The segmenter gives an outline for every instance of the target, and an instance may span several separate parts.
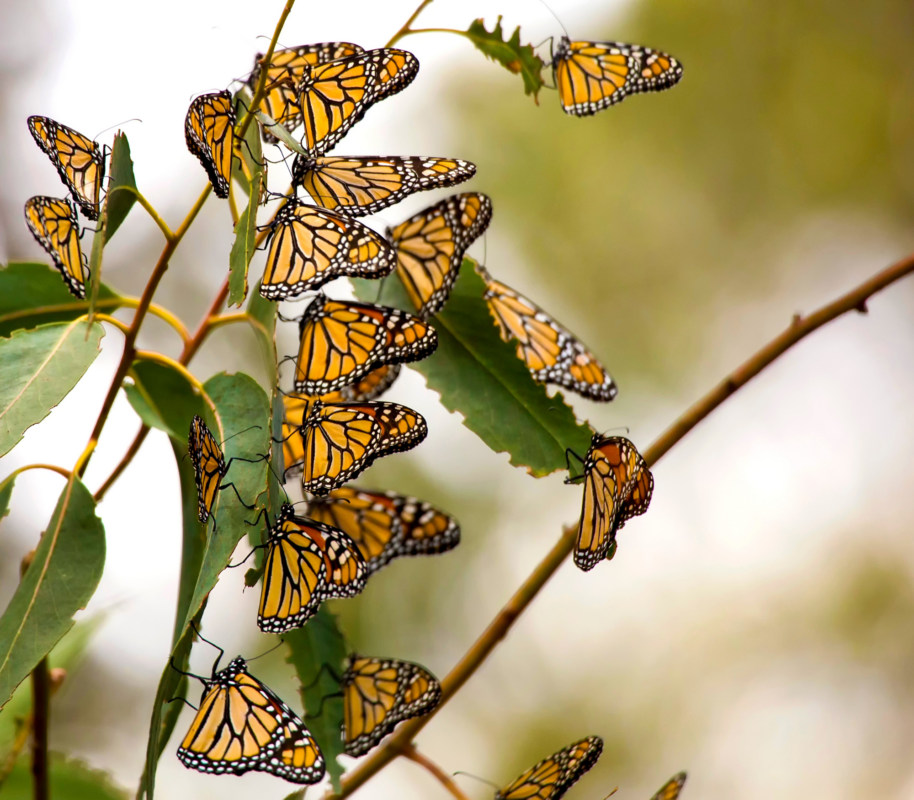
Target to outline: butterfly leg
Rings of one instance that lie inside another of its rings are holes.
[[[221,484],[219,488],[221,492],[221,490],[231,488],[235,493],[237,498],[242,505],[246,508],[250,510],[256,510],[256,505],[251,505],[246,503],[241,497],[236,486],[233,483]],[[214,529],[215,532],[215,526]]]

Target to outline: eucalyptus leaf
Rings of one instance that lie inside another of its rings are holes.
[[[54,800],[128,800],[129,794],[122,788],[118,786],[111,775],[103,771],[91,767],[84,761],[65,756],[59,753],[51,753],[49,757],[49,782],[52,787]],[[33,780],[30,767],[24,759],[20,759],[3,786],[2,793],[3,800],[30,800],[34,797]]]
[[[92,243],[89,260],[89,285],[86,291],[89,306],[88,319],[92,321],[96,312],[96,307],[98,298],[103,259],[103,252],[106,235],[107,213],[107,200],[102,206]]]
[[[30,330],[16,331],[9,339],[0,339],[0,455],[7,453],[19,442],[27,429],[41,421],[74,387],[100,352],[100,343],[105,334],[102,325],[95,323],[89,325],[83,320],[47,324]]]
[[[248,204],[240,216],[234,229],[235,237],[230,253],[229,262],[230,275],[229,280],[229,305],[240,306],[247,295],[248,289],[247,273],[251,260],[256,249],[257,225],[257,212],[264,173],[259,168],[254,172],[251,184],[251,194]]]
[[[129,143],[125,134],[119,130],[114,139],[110,164],[110,180],[106,198],[107,220],[104,229],[104,243],[107,244],[125,219],[137,200],[136,193],[137,189]]]
[[[525,94],[532,94],[538,103],[538,93],[544,85],[542,71],[545,66],[530,44],[520,45],[520,25],[516,28],[510,39],[505,39],[501,23],[503,17],[499,16],[492,32],[487,31],[483,19],[475,20],[464,35],[471,40],[476,47],[490,59],[499,63],[509,71],[515,74],[520,74],[524,83]]]

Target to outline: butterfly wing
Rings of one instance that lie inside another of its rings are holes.
[[[188,445],[189,453],[193,464],[198,497],[198,514],[200,522],[206,522],[210,516],[221,482],[227,471],[222,451],[209,429],[199,416],[195,415],[191,422]]]
[[[575,743],[536,764],[495,795],[495,800],[559,800],[576,781],[595,764],[602,752],[603,742],[601,738],[593,736]]]
[[[62,276],[70,292],[79,299],[86,299],[85,286],[89,279],[89,272],[80,248],[79,230],[75,207],[67,200],[44,196],[37,196],[29,199],[25,205],[25,217],[29,228],[35,238],[48,253]]]
[[[358,381],[378,365],[420,360],[435,351],[437,345],[437,334],[431,326],[410,314],[394,309],[368,304],[329,300],[321,295],[311,303],[300,322],[300,348],[296,365],[295,392],[310,395],[323,395]]]
[[[313,158],[329,151],[364,115],[373,104],[406,88],[418,72],[418,61],[407,51],[383,48],[305,68],[299,88],[299,105],[303,114],[304,132],[303,146]]]
[[[31,116],[28,120],[29,129],[38,145],[51,158],[62,180],[75,197],[77,203],[85,215],[93,221],[98,220],[99,208],[99,197],[105,173],[105,163],[103,155],[97,143],[68,127],[43,116]]]
[[[391,403],[339,404],[324,404],[317,401],[303,427],[304,457],[302,480],[304,491],[317,495],[324,495],[356,477],[379,457],[410,449],[419,444],[427,436],[427,424],[422,416],[407,407]]]
[[[311,290],[316,290],[328,281],[341,276],[368,278],[384,277],[392,271],[394,266],[394,254],[389,244],[378,234],[358,221],[336,213],[300,203],[288,203],[277,215],[271,227],[269,248],[260,292],[267,299],[280,300]]]
[[[363,49],[358,45],[346,42],[326,42],[278,50],[274,52],[266,79],[267,91],[261,107],[271,118],[291,131],[300,126],[302,119],[301,110],[298,104],[298,87],[305,70],[309,67],[361,53]],[[251,90],[255,91],[261,74],[263,53],[258,53],[255,59],[254,68],[247,82]],[[262,135],[267,142],[274,143],[279,140],[265,128]]]
[[[678,82],[682,74],[681,65],[669,54],[636,45],[614,42],[571,41],[562,38],[553,63],[556,84],[563,109],[568,114],[579,116],[591,115],[621,101],[631,93],[663,90]]]
[[[364,754],[375,746],[403,720],[429,713],[440,701],[441,691],[440,684],[430,672],[420,665],[394,659],[354,657],[341,682],[344,699],[344,750],[348,755],[357,756]]]
[[[686,781],[687,773],[681,772],[673,776],[650,800],[677,800]]]
[[[415,215],[397,227],[388,230],[388,237],[396,249],[398,274],[421,318],[426,318],[438,312],[445,303],[456,280],[466,250],[486,229],[491,219],[492,206],[488,196],[478,193],[465,193],[452,196]]]
[[[631,489],[622,506],[622,516],[618,528],[622,528],[627,520],[635,516],[644,514],[647,510],[651,499],[654,486],[654,480],[652,475],[640,453],[633,449],[633,453],[630,459]]]
[[[303,186],[317,205],[357,217],[375,213],[399,202],[406,197],[418,191],[453,186],[472,178],[476,171],[475,165],[458,159],[423,157],[324,157],[308,160],[299,155],[293,163],[293,185]]]
[[[448,551],[459,545],[461,533],[459,525],[456,519],[428,503],[409,497],[387,491],[386,496],[390,498],[403,527],[403,538],[396,556],[403,555],[410,556],[440,554]]]
[[[617,393],[617,388],[608,372],[588,349],[571,333],[534,303],[506,285],[494,279],[481,265],[478,270],[486,282],[485,298],[504,341],[517,340],[517,356],[526,364],[534,380],[543,383],[557,384],[573,391],[588,399],[606,402],[611,401]]]
[[[193,100],[188,110],[185,120],[185,139],[189,151],[198,158],[204,167],[218,197],[227,199],[229,192],[229,182],[231,175],[232,157],[235,149],[234,139],[235,114],[231,94],[227,91],[201,95]]]
[[[325,763],[319,748],[302,721],[272,691],[246,672],[243,660],[239,658],[209,682],[195,718],[178,751],[178,757],[187,767],[211,774],[241,774],[251,771],[263,771],[296,783],[311,784],[320,780],[325,772]]]

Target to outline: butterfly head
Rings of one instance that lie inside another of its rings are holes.
[[[232,680],[240,673],[246,672],[247,668],[247,662],[243,657],[237,656],[223,669],[219,672],[215,672],[215,664],[214,667],[213,680],[222,681]]]

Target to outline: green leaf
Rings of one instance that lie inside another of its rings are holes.
[[[100,279],[102,268],[104,243],[106,236],[107,208],[107,200],[102,206],[92,244],[89,261],[90,278],[86,293],[89,304],[88,320],[93,321],[95,315],[100,284]]]
[[[247,295],[248,289],[247,273],[251,260],[256,249],[257,224],[257,213],[263,177],[263,171],[258,167],[253,175],[251,195],[247,206],[240,216],[234,230],[235,238],[231,249],[229,263],[230,271],[228,305],[240,306]]]
[[[87,313],[88,302],[77,298],[68,291],[58,270],[43,263],[11,263],[0,270],[0,337],[7,337],[15,330],[33,328],[41,324],[72,320]],[[103,284],[99,288],[96,310],[112,311],[123,304],[122,298]]]
[[[261,139],[258,125],[249,125],[242,144],[238,148],[242,160],[233,159],[232,174],[234,179],[239,183],[246,194],[250,197],[250,178],[258,169],[263,170],[264,166]],[[236,93],[234,97],[234,105],[236,113],[236,118],[241,119],[243,115],[250,106],[252,98],[246,88],[242,87]]]
[[[492,32],[486,31],[483,19],[477,19],[470,26],[465,35],[471,40],[476,47],[490,59],[499,63],[512,73],[521,75],[524,83],[525,95],[533,94],[538,103],[538,93],[544,84],[542,72],[545,66],[530,44],[520,45],[520,25],[516,28],[510,39],[506,41],[501,24],[502,17],[500,15]]]
[[[137,199],[136,194],[137,189],[129,143],[125,134],[119,130],[114,139],[110,164],[110,181],[106,199],[107,215],[107,223],[104,229],[104,244],[108,242],[126,218]]]
[[[16,472],[6,478],[0,485],[0,520],[9,515],[10,508],[10,501],[16,478]]]
[[[192,491],[193,502],[184,501],[185,529],[185,549],[180,586],[173,654],[175,662],[183,669],[190,651],[193,634],[190,625],[192,619],[200,620],[209,594],[228,563],[237,544],[249,528],[243,521],[255,514],[244,507],[230,488],[219,492],[214,511],[218,526],[218,531],[206,536],[205,527],[196,522],[196,493],[189,459],[178,459],[188,465],[188,474],[181,468],[182,494]],[[265,392],[252,378],[243,374],[229,375],[222,373],[211,378],[203,387],[216,408],[207,421],[216,439],[224,441],[223,448],[227,463],[234,458],[255,459],[270,452],[270,402]],[[138,795],[153,798],[156,764],[174,725],[167,701],[177,695],[179,675],[166,663],[153,706],[145,769]],[[269,471],[266,461],[251,463],[239,461],[231,465],[226,481],[234,484],[246,503],[253,505],[267,492]],[[170,408],[162,417],[171,428],[188,428],[191,414],[180,427]],[[160,366],[153,364],[140,364],[144,367]],[[197,537],[202,532],[202,545]],[[186,441],[182,446],[186,453]]]
[[[280,140],[287,147],[293,151],[301,155],[308,156],[308,152],[304,148],[289,132],[285,127],[275,121],[268,115],[261,111],[257,111],[254,116],[266,127],[269,132]]]
[[[31,564],[22,579],[0,621],[0,708],[8,701],[15,689],[73,625],[72,615],[78,610],[85,607],[97,587],[105,562],[105,533],[101,521],[95,514],[95,503],[91,494],[77,477],[71,477],[61,495],[47,530],[42,535]]]
[[[57,753],[50,753],[49,782],[52,788],[54,800],[127,800],[130,796],[125,790],[117,785],[109,774],[90,767],[86,762]],[[25,759],[20,759],[7,780],[3,785],[2,796],[4,800],[31,800],[33,796],[33,783],[30,768]]]
[[[27,429],[40,421],[70,392],[98,355],[104,330],[101,324],[78,321],[47,324],[29,331],[17,331],[9,339],[0,339],[0,455],[7,453],[19,442]]]
[[[425,376],[428,386],[439,394],[444,407],[462,415],[464,424],[496,452],[508,452],[512,466],[526,467],[535,478],[566,468],[565,449],[570,448],[582,454],[588,450],[592,433],[588,425],[579,424],[560,392],[550,398],[542,385],[535,383],[523,362],[516,355],[516,342],[503,342],[483,296],[486,286],[474,270],[475,262],[466,258],[447,304],[431,321],[438,334],[439,346],[433,355],[410,366]],[[389,278],[385,281],[382,302],[406,310],[414,310],[399,279]],[[372,300],[377,293],[376,282],[354,281],[358,296]]]
[[[260,345],[264,363],[270,386],[277,387],[279,383],[278,364],[278,357],[275,339],[275,332],[278,315],[278,303],[264,298],[260,293],[260,281],[258,281],[248,301],[247,312],[253,322],[253,327]],[[276,434],[277,438],[282,435],[280,427],[280,433]],[[281,448],[277,448],[277,453],[281,452]]]
[[[343,722],[343,697],[328,698],[341,691],[338,678],[342,675],[344,661],[348,655],[346,645],[335,616],[322,607],[314,618],[304,627],[286,633],[282,636],[289,649],[286,661],[294,666],[300,685],[299,689],[306,715],[306,723],[324,755],[334,790],[339,791],[343,768],[336,758],[343,753],[341,730]]]

